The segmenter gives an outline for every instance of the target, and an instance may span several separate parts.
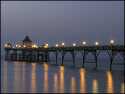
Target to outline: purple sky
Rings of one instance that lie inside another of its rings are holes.
[[[58,1],[60,2],[54,1],[9,1],[2,1],[1,5],[2,9],[1,8],[2,26],[2,43],[3,43],[9,40],[14,43],[14,42],[19,41],[23,39],[25,35],[29,35],[33,41],[42,44],[42,43],[47,41],[50,45],[54,45],[58,42],[62,42],[62,41],[66,42],[67,45],[71,45],[73,42],[77,42],[78,45],[83,40],[87,41],[88,44],[93,45],[94,41],[99,41],[101,45],[102,44],[107,44],[111,38],[115,40],[117,44],[123,44],[124,34],[124,1],[71,1]]]

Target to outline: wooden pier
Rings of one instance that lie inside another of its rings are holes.
[[[61,61],[61,65],[65,64],[64,63],[64,59],[66,54],[69,53],[70,53],[72,57],[73,65],[77,64],[75,59],[77,52],[80,52],[82,56],[82,66],[83,68],[86,62],[85,63],[86,55],[87,57],[88,53],[92,53],[92,54],[94,57],[96,68],[98,67],[98,57],[100,53],[106,51],[110,58],[110,71],[112,68],[113,61],[115,57],[119,52],[120,54],[124,59],[125,61],[125,49],[123,45],[107,45],[101,46],[97,45],[99,46],[78,46],[72,47],[74,46],[68,47],[50,47],[46,48],[42,47],[34,48],[17,48],[9,47],[5,47],[5,60],[15,61],[19,61],[36,62],[49,62],[49,59],[50,53],[54,53],[55,54],[56,64],[58,64],[58,60],[57,59],[60,52],[61,54],[62,59]]]

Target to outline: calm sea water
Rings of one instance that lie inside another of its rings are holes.
[[[124,69],[123,65],[113,65],[113,70],[111,73],[109,70],[109,60],[104,58],[103,57],[104,60],[99,59],[98,62],[98,69],[96,70],[94,69],[95,65],[95,64],[88,63],[90,64],[85,63],[85,68],[81,68],[82,61],[79,59],[76,60],[76,68],[72,67],[72,61],[70,60],[65,60],[64,62],[64,66],[59,66],[54,65],[55,61],[40,63],[34,62],[30,63],[26,62],[10,62],[4,61],[2,58],[1,67],[1,86],[2,92],[6,93],[7,92],[11,93],[20,92],[31,92],[29,93],[38,92],[75,92],[80,93],[91,92],[96,93],[100,92],[115,93],[124,93],[124,84],[125,86],[124,79]],[[115,63],[123,63],[123,61],[117,60],[116,61],[118,61]],[[62,63],[61,62],[59,58],[58,64],[60,65]]]

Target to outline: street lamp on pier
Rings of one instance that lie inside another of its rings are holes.
[[[99,44],[99,42],[95,42],[95,45],[98,46]]]
[[[76,45],[76,43],[73,43],[74,48]]]
[[[65,43],[63,41],[62,46],[65,46]]]
[[[54,46],[58,47],[60,45],[57,44]]]
[[[86,45],[86,42],[84,41],[81,43],[84,45]]]

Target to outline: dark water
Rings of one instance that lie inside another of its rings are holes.
[[[81,61],[77,62],[76,61],[77,65],[74,69],[74,67],[72,67],[72,63],[70,60],[66,62],[65,62],[64,66],[57,66],[51,63],[56,63],[54,62],[49,62],[50,64],[47,62],[44,62],[44,64],[40,63],[34,63],[36,62],[31,63],[23,62],[9,62],[2,60],[1,65],[2,72],[1,75],[1,82],[2,92],[6,93],[7,92],[52,92],[79,92],[83,93],[87,92],[91,92],[95,93],[99,92],[118,93],[124,92],[124,87],[125,83],[124,82],[123,65],[113,65],[113,70],[111,73],[109,70],[109,64],[108,60],[104,62],[98,64],[98,70],[96,70],[94,69],[95,65],[93,64],[87,64],[86,63],[85,68],[80,68]]]

